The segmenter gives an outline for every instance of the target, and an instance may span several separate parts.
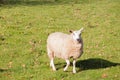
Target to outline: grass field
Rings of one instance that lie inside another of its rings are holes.
[[[120,0],[10,0],[3,5],[0,5],[0,80],[120,80]],[[72,73],[72,65],[69,67],[67,72],[64,72],[63,69],[66,64],[64,60],[56,58],[55,63],[57,70],[55,73],[49,66],[49,59],[47,55],[46,46],[46,41],[48,34],[57,31],[63,32],[69,34],[69,30],[76,30],[82,28],[80,27],[84,27],[84,31],[82,35],[84,42],[84,53],[78,60],[76,66],[77,73],[75,74]]]

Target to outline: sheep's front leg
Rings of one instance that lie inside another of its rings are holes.
[[[73,60],[73,73],[76,73],[75,64],[76,66],[76,60]]]
[[[65,72],[70,64],[70,62],[67,58],[66,62],[67,64],[65,68],[64,69]]]
[[[52,67],[53,71],[57,71],[56,70],[54,63],[54,59],[52,58],[50,62],[50,66]]]

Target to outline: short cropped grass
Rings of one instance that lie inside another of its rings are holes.
[[[119,80],[120,78],[120,0],[9,0],[4,4],[0,4],[0,80]],[[77,30],[82,27],[84,27],[84,31],[82,35],[84,42],[84,53],[78,60],[76,66],[77,73],[75,74],[72,73],[72,65],[69,67],[67,72],[64,72],[63,69],[66,64],[64,60],[56,58],[55,63],[57,70],[56,72],[53,72],[49,65],[49,59],[47,55],[46,46],[46,40],[49,34],[53,32],[59,32],[57,31],[63,32],[69,34],[69,30]]]

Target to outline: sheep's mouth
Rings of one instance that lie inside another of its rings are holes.
[[[81,39],[77,39],[77,40],[80,44],[81,40]]]
[[[80,39],[77,39],[77,41],[80,41]]]

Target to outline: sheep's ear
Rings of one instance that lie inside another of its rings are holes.
[[[68,32],[73,33],[73,31],[71,30]]]
[[[81,32],[85,29],[83,27],[79,30]]]

